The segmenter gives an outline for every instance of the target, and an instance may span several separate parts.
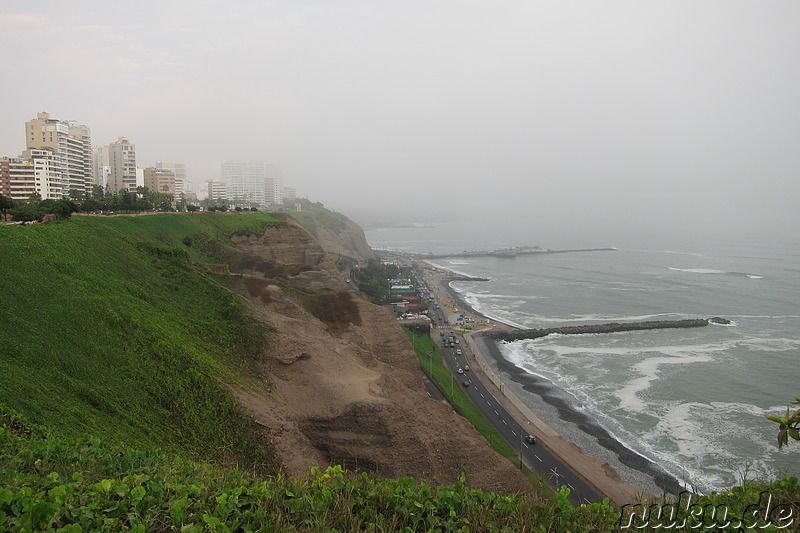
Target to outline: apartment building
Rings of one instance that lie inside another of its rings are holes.
[[[174,182],[175,180],[174,192],[176,199],[186,196],[193,192],[192,184],[187,173],[187,164],[171,161],[157,161],[155,164],[155,168],[172,171],[175,177]]]
[[[267,178],[266,187],[266,193],[267,205],[272,204],[283,204],[285,194],[283,170],[275,165],[267,164],[266,167]]]
[[[36,181],[34,165],[32,161],[21,158],[2,157],[0,160],[0,194],[16,200],[28,200],[34,194],[38,192],[35,186]]]
[[[259,162],[224,162],[222,166],[221,177],[228,187],[228,199],[234,206],[248,207],[255,206],[262,209],[266,204],[266,164]]]
[[[162,193],[170,194],[174,197],[176,193],[176,178],[175,173],[171,170],[154,167],[146,167],[143,172],[143,185],[151,191]]]
[[[61,194],[56,191],[65,191],[59,198],[66,196],[69,190],[74,189],[82,194],[90,192],[93,184],[92,159],[92,148],[89,128],[74,121],[64,121],[51,118],[48,112],[40,112],[35,119],[26,122],[25,128],[26,136],[26,146],[28,150],[49,150],[53,156],[50,171],[59,175],[48,177],[47,182],[53,185],[46,191],[39,191],[43,198],[51,198],[50,194]]]
[[[104,156],[108,159],[103,161],[100,167],[107,166],[108,170],[106,190],[109,192],[115,193],[123,189],[134,191],[138,185],[142,184],[142,180],[137,180],[136,156],[135,145],[123,136],[107,146],[107,156],[102,148],[100,151],[101,157]]]
[[[262,210],[274,203],[282,203],[284,194],[283,179],[283,173],[281,169],[273,165],[260,162],[227,162],[222,164],[221,180],[228,186],[228,200],[234,205],[244,207],[257,207]]]
[[[227,202],[228,198],[228,192],[226,184],[224,182],[216,180],[206,180],[207,190],[207,198],[213,202]]]
[[[105,190],[107,190],[109,178],[111,171],[109,164],[108,166],[109,157],[108,146],[97,146],[93,148],[93,168],[94,184],[99,185]]]
[[[11,159],[7,157],[0,157],[0,194],[9,198],[11,194],[10,185],[10,165]]]
[[[0,157],[0,188],[3,194],[17,200],[27,200],[37,193],[42,199],[52,199],[57,200],[69,195],[68,183],[63,180],[63,167],[60,160],[48,149],[30,149],[25,151],[17,158]]]

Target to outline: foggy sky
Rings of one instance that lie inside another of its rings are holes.
[[[218,177],[221,161],[258,160],[283,167],[287,187],[358,220],[394,220],[470,216],[529,225],[542,231],[590,231],[609,235],[635,227],[641,233],[699,230],[798,237],[800,185],[800,4],[795,1],[512,1],[496,3],[467,1],[179,1],[77,2],[4,2],[0,10],[1,119],[0,155],[17,156],[24,148],[24,123],[41,111],[90,126],[94,145],[108,144],[123,135],[136,145],[139,167],[165,160],[185,162],[196,185]]]

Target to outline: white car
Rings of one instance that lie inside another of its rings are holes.
[[[465,371],[461,368],[458,368],[457,371],[459,374],[463,374],[464,372]]]

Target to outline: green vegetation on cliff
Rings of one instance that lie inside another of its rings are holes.
[[[563,498],[554,507],[520,496],[489,493],[467,488],[463,478],[450,487],[433,487],[409,478],[392,480],[347,473],[337,466],[323,472],[314,468],[306,479],[287,479],[281,474],[267,479],[163,454],[108,446],[93,438],[68,442],[57,438],[42,440],[32,435],[18,418],[0,416],[0,529],[4,531],[221,531],[371,531],[376,532],[413,531],[571,531],[580,523],[586,531],[606,529],[615,518],[610,507],[596,506],[573,510]]]
[[[602,503],[572,508],[567,500],[566,488],[559,492],[553,505],[521,495],[489,493],[468,488],[468,480],[461,479],[449,487],[435,487],[407,478],[393,480],[346,472],[336,465],[323,472],[314,468],[306,478],[291,479],[278,475],[266,478],[168,454],[110,446],[96,439],[42,439],[18,417],[0,415],[0,531],[80,531],[164,531],[219,532],[237,531],[380,532],[450,531],[469,532],[608,532],[625,530],[674,531],[797,531],[800,490],[795,477],[766,484],[752,484],[705,496],[685,496],[677,506],[632,506],[619,512]]]
[[[160,447],[208,459],[236,461],[239,465],[263,464],[268,453],[258,427],[238,413],[236,403],[220,382],[243,383],[253,376],[238,369],[253,370],[269,339],[269,328],[248,317],[244,303],[209,274],[192,267],[190,260],[213,262],[202,250],[184,243],[203,238],[223,246],[233,232],[259,232],[278,221],[268,214],[241,215],[168,214],[137,217],[80,217],[40,226],[0,226],[0,269],[3,273],[0,337],[2,343],[0,403],[57,433],[71,438],[93,436],[139,448]]]
[[[349,219],[340,213],[319,206],[309,210],[291,213],[291,216],[307,229],[311,233],[316,236],[318,232],[317,228],[320,226],[326,227],[335,233],[341,232],[346,226]]]
[[[339,271],[345,273],[350,273],[360,262],[373,256],[372,252],[360,227],[344,215],[340,213],[326,209],[320,204],[306,205],[306,210],[291,213],[291,217],[298,222],[318,240],[322,248],[326,250]]]

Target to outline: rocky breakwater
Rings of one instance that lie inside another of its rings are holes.
[[[446,278],[448,282],[453,281],[490,281],[489,278],[458,275],[451,275]]]
[[[580,334],[597,334],[656,329],[705,327],[711,323],[725,325],[731,323],[728,319],[714,317],[708,319],[704,318],[692,319],[648,321],[621,323],[611,323],[536,329],[521,329],[509,331],[495,331],[487,333],[486,336],[495,340],[508,342],[520,340],[541,338],[551,334],[573,335]]]

